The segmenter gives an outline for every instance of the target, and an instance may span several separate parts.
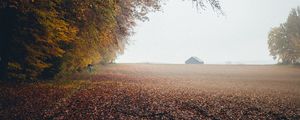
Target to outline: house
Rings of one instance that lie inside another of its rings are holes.
[[[184,64],[205,64],[203,63],[205,62],[200,59],[196,57],[192,57],[190,58],[184,62],[186,63]]]

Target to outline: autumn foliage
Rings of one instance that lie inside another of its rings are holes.
[[[0,29],[1,44],[1,76],[5,79],[10,79],[33,80],[37,78],[50,78],[56,75],[68,73],[84,68],[88,64],[101,62],[106,63],[112,62],[116,58],[117,54],[122,53],[127,42],[127,38],[132,32],[132,28],[135,24],[135,18],[144,20],[147,12],[158,10],[160,6],[158,1],[150,0],[145,1],[135,0],[107,0],[103,1],[97,0],[57,0],[53,1],[37,0],[9,0],[0,2]]]
[[[88,64],[105,63],[109,63],[113,62],[117,55],[122,53],[127,43],[128,38],[133,32],[133,28],[137,19],[143,21],[147,20],[147,13],[160,10],[162,0],[48,0],[1,0],[0,3],[0,56],[0,75],[2,80],[32,80],[50,78],[75,72],[85,68]],[[216,9],[220,9],[219,1],[215,0],[206,1]],[[192,0],[199,8],[203,7],[205,2],[201,0]]]

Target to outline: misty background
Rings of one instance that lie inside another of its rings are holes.
[[[116,61],[118,63],[162,63],[183,64],[190,56],[196,56],[209,64],[224,64],[228,63],[237,64],[275,64],[276,62],[269,54],[267,40],[268,42],[268,34],[272,27],[278,26],[281,23],[285,22],[290,10],[300,5],[300,0],[221,0],[221,4],[225,15],[223,16],[208,8],[205,11],[201,10],[197,11],[194,5],[189,1],[173,0],[168,0],[166,5],[164,5],[161,12],[158,12],[149,14],[150,21],[146,22],[139,22],[135,28],[135,34],[130,38],[130,42],[123,55],[120,55]]]

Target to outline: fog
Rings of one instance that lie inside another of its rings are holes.
[[[130,38],[130,42],[125,51],[124,54],[119,56],[116,62],[121,63],[168,63],[183,64],[190,56],[196,56],[209,64],[222,64],[226,63],[241,64],[273,64],[277,62],[269,55],[267,42],[268,33],[272,27],[277,26],[285,21],[291,9],[300,5],[300,0],[221,0],[221,4],[225,15],[220,15],[208,8],[205,11],[196,9],[190,1],[170,0],[162,7],[163,11],[149,14],[150,21],[146,22],[139,22],[135,29],[135,34]]]

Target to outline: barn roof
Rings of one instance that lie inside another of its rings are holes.
[[[203,60],[202,60],[197,57],[193,56],[194,57],[189,58],[192,59],[190,58],[195,59],[200,62],[203,62]]]
[[[193,56],[194,57],[192,57],[185,61],[187,62],[184,63],[189,64],[204,64],[204,60],[203,62],[202,60],[198,58]]]

